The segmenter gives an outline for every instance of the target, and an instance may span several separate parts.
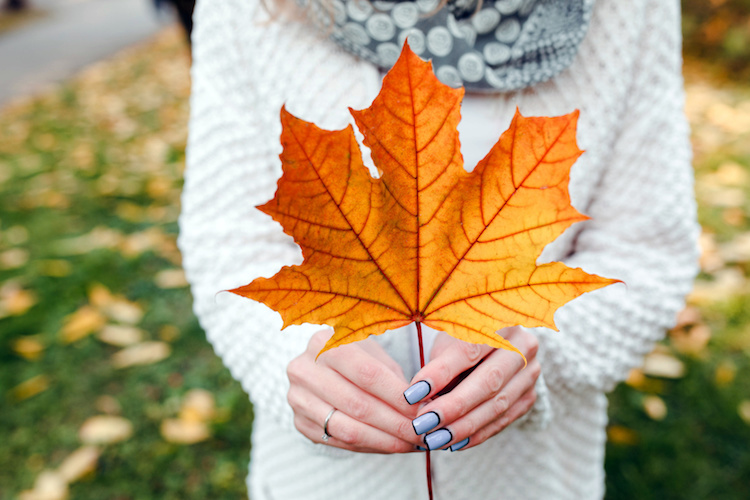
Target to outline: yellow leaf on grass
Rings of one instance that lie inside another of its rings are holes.
[[[743,420],[746,424],[750,425],[750,400],[742,400],[738,406],[738,414]]]
[[[157,273],[154,280],[156,284],[159,288],[165,289],[182,288],[189,285],[184,272],[182,269],[167,269]]]
[[[189,421],[200,421],[204,422],[212,420],[215,416],[216,412],[215,401],[213,394],[207,390],[201,389],[192,389],[185,394],[179,414],[179,419]]]
[[[30,254],[28,250],[19,248],[13,248],[0,253],[0,268],[5,270],[16,269],[26,265],[29,260]]]
[[[651,419],[659,421],[664,419],[667,414],[667,407],[665,402],[659,397],[655,395],[649,395],[643,398],[643,406],[646,413]]]
[[[191,421],[179,419],[165,419],[160,426],[160,431],[164,439],[169,442],[177,444],[193,444],[210,438],[210,431],[206,423],[199,421]]]
[[[92,445],[101,444],[109,444],[123,441],[131,437],[133,433],[133,427],[131,422],[123,417],[108,415],[99,415],[91,417],[85,421],[79,430],[79,438],[83,443]]]
[[[14,352],[28,360],[33,361],[40,358],[46,346],[41,341],[39,336],[25,336],[17,338],[12,341],[12,348]]]
[[[60,332],[61,339],[66,343],[71,343],[81,339],[97,331],[103,327],[106,321],[105,316],[98,310],[87,304],[76,311],[76,312],[70,315],[64,320],[64,324]]]
[[[669,354],[657,352],[653,352],[646,356],[643,367],[644,373],[650,376],[675,379],[683,377],[685,372],[684,364],[680,360]]]
[[[131,325],[114,325],[110,324],[105,326],[97,335],[97,338],[101,341],[115,346],[124,347],[135,344],[141,341],[144,335],[144,331]]]
[[[16,400],[24,400],[43,392],[49,388],[50,381],[47,375],[42,374],[33,377],[21,383],[11,390],[11,393]]]
[[[0,318],[11,316],[19,316],[24,314],[38,302],[36,296],[32,291],[24,289],[18,282],[10,281],[0,286]]]
[[[66,500],[69,494],[67,481],[57,471],[45,470],[40,473],[37,477],[33,489],[22,491],[19,495],[19,500]]]
[[[164,342],[158,341],[147,341],[126,348],[116,353],[112,357],[112,363],[115,368],[124,368],[137,365],[141,365],[152,364],[162,360],[169,356],[171,352],[170,346]]]
[[[88,445],[79,448],[65,458],[57,470],[58,473],[68,484],[73,482],[96,470],[101,451],[99,447]]]

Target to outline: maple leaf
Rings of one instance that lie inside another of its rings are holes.
[[[281,109],[283,173],[274,199],[258,208],[275,219],[301,247],[304,259],[301,265],[282,268],[272,279],[262,278],[230,291],[264,303],[281,314],[285,325],[308,323],[331,325],[335,332],[321,352],[418,321],[464,341],[518,351],[495,331],[511,325],[555,328],[553,313],[561,306],[581,294],[616,282],[556,263],[535,265],[544,247],[572,224],[587,218],[571,206],[568,190],[569,170],[580,154],[575,137],[578,112],[558,117],[523,117],[517,111],[512,123],[486,157],[469,173],[464,170],[457,129],[463,90],[446,87],[435,78],[431,64],[420,59],[406,45],[398,61],[384,79],[381,91],[369,109],[351,112],[382,176],[373,179],[365,166],[351,126],[339,131],[326,131]]]

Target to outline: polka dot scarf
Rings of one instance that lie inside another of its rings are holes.
[[[485,0],[477,11],[477,0],[449,0],[446,6],[434,13],[441,0],[332,0],[332,14],[322,7],[319,0],[297,0],[302,4],[313,2],[310,10],[321,29],[327,30],[334,41],[349,51],[385,69],[389,69],[397,59],[404,41],[408,39],[410,47],[424,59],[432,59],[436,75],[444,83],[454,87],[464,85],[468,90],[478,92],[498,92],[516,90],[550,79],[570,65],[587,30],[594,0]]]

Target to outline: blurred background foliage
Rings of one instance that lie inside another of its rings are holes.
[[[750,18],[750,0],[682,0],[684,45],[687,56],[712,62],[718,70],[728,77],[737,79],[750,77]]]
[[[244,497],[252,410],[246,395],[215,357],[191,311],[191,300],[175,244],[187,129],[190,59],[183,32],[175,28],[146,43],[86,69],[74,78],[41,95],[0,108],[0,437],[0,498],[27,500],[100,499],[235,499]],[[687,113],[692,125],[699,218],[703,227],[701,273],[676,326],[639,368],[611,394],[606,465],[608,499],[746,499],[750,466],[750,90],[750,0],[687,0],[683,1],[686,65]]]

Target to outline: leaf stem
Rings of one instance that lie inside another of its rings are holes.
[[[431,472],[431,468],[430,451],[428,448],[426,451],[426,473],[427,485],[429,500],[433,500],[432,479]],[[423,368],[425,364],[424,349],[422,334],[421,323],[417,321],[416,323],[418,342],[419,348],[420,364],[420,368]]]

